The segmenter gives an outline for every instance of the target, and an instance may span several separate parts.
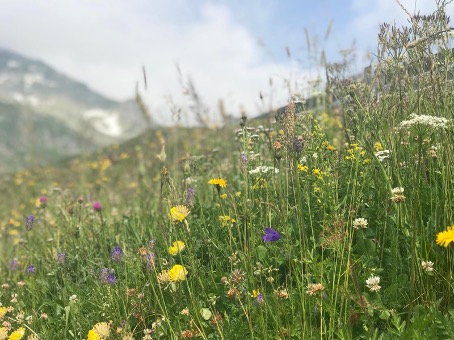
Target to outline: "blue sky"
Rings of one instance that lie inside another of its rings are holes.
[[[123,100],[133,97],[136,82],[141,81],[141,66],[146,66],[149,87],[146,92],[142,86],[143,95],[157,119],[166,122],[170,119],[169,101],[182,107],[188,121],[192,120],[187,109],[188,101],[179,80],[175,65],[179,65],[185,79],[191,77],[200,95],[216,116],[218,101],[222,98],[229,113],[238,115],[242,107],[251,116],[267,109],[285,104],[290,95],[308,93],[308,82],[322,73],[308,57],[318,55],[322,49],[326,51],[328,61],[339,61],[339,51],[355,46],[359,70],[369,62],[365,56],[376,50],[376,39],[379,23],[386,22],[406,23],[407,17],[395,0],[174,0],[170,1],[152,0],[42,0],[0,0],[0,46],[46,62],[65,74],[84,82],[97,91],[112,98]],[[435,9],[434,0],[400,0],[411,14],[417,9],[426,15]],[[310,53],[307,48],[305,28],[310,36],[312,47]],[[325,40],[325,32],[332,23],[329,39]],[[265,97],[266,105],[258,99],[260,91]],[[287,58],[286,47],[290,48],[292,59]],[[269,78],[273,78],[273,88],[269,86]],[[447,11],[453,16],[452,4]],[[316,41],[318,54],[314,48]]]

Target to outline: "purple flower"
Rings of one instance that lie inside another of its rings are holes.
[[[34,274],[36,271],[36,267],[32,264],[31,264],[27,267],[26,272],[30,274]]]
[[[99,277],[102,284],[115,284],[117,280],[115,274],[114,270],[110,270],[107,268],[103,268],[100,270],[100,274]]]
[[[303,140],[300,138],[296,137],[293,141],[293,146],[294,152],[299,153],[302,151],[303,145]]]
[[[16,271],[18,268],[18,261],[15,257],[14,259],[10,261],[9,266],[9,270],[12,271]]]
[[[277,231],[271,228],[266,228],[264,231],[263,240],[266,242],[271,242],[278,241],[280,238],[280,233]]]
[[[99,201],[95,201],[92,206],[94,211],[96,212],[100,212],[102,209],[102,205]]]
[[[64,264],[65,260],[65,253],[58,253],[57,256],[57,262],[60,264]]]
[[[41,207],[45,208],[47,205],[48,198],[45,196],[41,196],[40,199],[40,203]]]
[[[120,261],[123,255],[123,253],[121,247],[117,246],[115,246],[112,252],[111,257],[113,261]]]
[[[115,284],[117,280],[115,274],[113,270],[109,272],[107,276],[106,283],[109,284]]]
[[[260,305],[261,305],[265,302],[262,294],[260,292],[258,295],[257,293],[256,302]]]
[[[186,192],[186,205],[192,207],[194,205],[195,197],[195,189],[193,188],[188,188]]]
[[[25,217],[26,228],[27,230],[31,230],[36,220],[34,216],[35,215],[30,215],[27,217]]]
[[[151,252],[146,255],[147,269],[150,270],[154,270],[155,268],[155,253]]]

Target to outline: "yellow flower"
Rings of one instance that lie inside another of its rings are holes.
[[[242,196],[241,195],[241,192],[239,191],[234,194],[238,197]]]
[[[454,242],[454,225],[447,227],[446,231],[443,231],[437,234],[436,244],[446,247],[452,242]]]
[[[210,180],[209,179],[208,184],[210,184],[215,185],[219,187],[224,188],[227,186],[227,181],[225,179],[221,178],[214,178]]]
[[[18,328],[18,329],[11,333],[8,339],[9,340],[18,340],[22,339],[25,333],[25,328],[23,327]]]
[[[308,170],[308,166],[300,164],[298,164],[297,169],[301,172],[307,172]]]
[[[6,327],[0,327],[0,340],[6,340],[8,336],[8,331]]]
[[[374,150],[377,152],[383,150],[383,147],[381,143],[380,142],[376,142],[374,145]]]
[[[168,252],[172,255],[176,255],[185,249],[185,243],[181,241],[174,241],[172,247],[169,247]]]
[[[223,193],[225,194],[221,194],[220,197],[222,199],[223,199],[227,198],[227,194]]]
[[[257,294],[260,294],[260,291],[257,287],[257,289],[252,291],[251,297],[255,298],[259,295]]]
[[[169,281],[174,282],[180,281],[184,281],[185,280],[188,273],[188,272],[184,266],[177,264],[178,265],[174,265],[168,272],[168,275]]]
[[[322,180],[324,175],[325,175],[325,171],[324,173],[321,169],[316,168],[312,170],[312,174],[316,177],[318,178],[316,179]]]
[[[92,329],[93,330],[89,330],[87,337],[87,340],[99,340],[101,339],[99,335],[98,334],[97,332]]]
[[[326,145],[326,149],[330,151],[335,151],[336,149],[336,147],[332,145],[328,145],[327,147]]]
[[[105,339],[109,336],[110,332],[110,324],[106,322],[102,322],[95,324],[95,325],[92,330],[98,335],[100,339]]]
[[[219,220],[221,221],[222,225],[222,227],[224,227],[231,224],[236,222],[236,220],[227,215],[223,216],[219,216]]]
[[[170,215],[173,222],[183,222],[189,213],[189,212],[188,208],[182,205],[177,205],[179,206],[172,207],[170,211]]]
[[[8,311],[8,308],[3,306],[4,307],[0,307],[0,320],[2,320]]]

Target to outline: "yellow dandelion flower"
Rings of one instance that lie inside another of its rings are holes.
[[[227,181],[225,179],[221,178],[214,178],[210,180],[209,179],[208,184],[210,184],[215,185],[219,187],[224,188],[227,186]]]
[[[93,329],[98,335],[100,339],[104,339],[108,337],[110,333],[110,323],[104,322],[100,322],[94,325]]]
[[[97,332],[92,329],[93,330],[89,330],[87,337],[87,340],[99,340],[101,339]]]
[[[23,327],[18,328],[18,329],[11,333],[8,339],[9,340],[18,340],[22,339],[25,333],[25,328]]]
[[[172,255],[176,255],[181,252],[185,249],[185,243],[182,241],[174,241],[172,247],[169,247],[168,252]]]
[[[6,327],[0,327],[0,340],[4,340],[7,339],[8,335],[8,331]]]
[[[260,291],[257,287],[256,291],[255,288],[252,292],[251,297],[256,298],[260,293]]]
[[[447,227],[446,231],[443,231],[437,234],[436,243],[439,245],[446,247],[452,242],[454,242],[454,225]]]
[[[327,145],[326,148],[328,151],[335,151],[336,149],[336,147],[332,145]]]
[[[184,266],[177,264],[178,265],[174,265],[168,272],[168,277],[170,282],[174,282],[187,280],[186,279],[186,275],[187,277],[188,272]]]
[[[172,207],[170,211],[170,216],[173,222],[183,222],[189,213],[189,211],[187,207],[182,205],[177,205],[179,206]]]
[[[220,197],[222,199],[228,198],[227,197],[228,195],[224,193],[225,194],[221,194]]]

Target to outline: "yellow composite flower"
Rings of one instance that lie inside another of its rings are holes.
[[[298,163],[297,168],[300,172],[307,172],[308,170],[308,166],[300,164],[299,165]]]
[[[7,339],[8,335],[8,331],[6,327],[0,327],[0,340],[4,340]]]
[[[109,336],[110,332],[110,323],[104,322],[99,322],[93,326],[92,330],[96,332],[100,339],[105,339]]]
[[[173,243],[172,247],[169,247],[168,252],[172,255],[176,255],[181,252],[185,249],[185,244],[183,241],[179,241],[180,240],[173,242]]]
[[[454,242],[454,225],[446,227],[446,231],[443,231],[437,234],[436,243],[439,245],[446,247],[452,242]]]
[[[98,334],[97,332],[92,329],[93,330],[89,330],[87,337],[87,340],[99,340],[101,339],[99,335]]]
[[[18,329],[11,333],[8,339],[9,340],[18,340],[22,339],[25,333],[25,328],[23,327],[18,328]]]
[[[251,297],[256,298],[260,293],[260,291],[258,287],[255,291],[255,288],[252,292]]]
[[[187,207],[183,205],[178,205],[176,206],[171,208],[170,212],[170,216],[173,222],[183,222],[189,213],[189,211]]]
[[[224,227],[236,222],[237,221],[233,218],[227,215],[223,215],[225,216],[219,216],[219,220],[221,221],[222,225],[222,227]]]
[[[227,186],[227,181],[225,179],[221,178],[214,178],[210,180],[209,179],[208,184],[210,184],[215,185],[219,187],[224,188]]]
[[[0,320],[2,320],[8,311],[8,308],[3,306],[0,306]]]
[[[178,265],[174,265],[168,272],[168,277],[170,282],[175,282],[182,281],[186,280],[186,275],[187,277],[188,272],[184,266],[177,264]]]

